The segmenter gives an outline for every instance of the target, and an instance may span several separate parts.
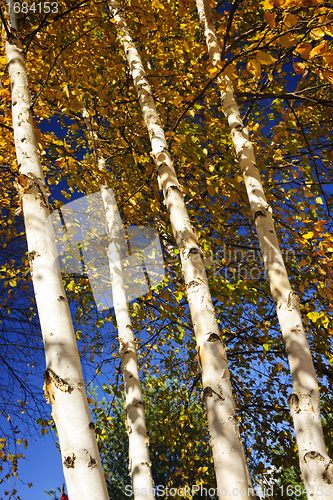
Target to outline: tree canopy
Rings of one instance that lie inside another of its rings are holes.
[[[242,177],[218,95],[218,75],[229,76],[255,148],[256,157],[292,286],[298,296],[321,390],[323,420],[328,446],[332,435],[332,310],[333,288],[331,256],[333,252],[332,219],[332,135],[333,31],[332,4],[319,0],[282,0],[212,2],[215,28],[222,48],[222,61],[215,67],[210,62],[194,1],[129,0],[119,3],[146,69],[191,220],[206,259],[210,288],[229,362],[239,424],[252,475],[258,481],[271,465],[297,468],[297,453],[287,401],[291,391],[289,368],[264,268]],[[113,190],[124,225],[153,226],[159,233],[163,248],[166,274],[163,283],[129,304],[143,378],[154,377],[157,381],[182,379],[183,392],[174,394],[182,409],[176,407],[168,391],[170,417],[166,434],[171,442],[190,414],[189,394],[196,394],[196,405],[201,405],[196,389],[200,386],[193,332],[179,257],[157,181],[148,135],[112,17],[103,2],[59,1],[52,12],[25,11],[22,3],[18,12],[19,32],[24,48],[31,92],[36,133],[53,211],[73,199],[98,191],[104,182]],[[30,278],[28,256],[24,247],[20,200],[14,186],[19,178],[11,126],[11,97],[3,45],[0,56],[0,154],[2,178],[1,221],[1,368],[4,382],[0,394],[0,413],[19,429],[25,415],[36,419],[34,401],[40,405],[38,389],[29,390],[29,369],[43,371],[41,357],[34,354],[42,349]],[[63,276],[72,312],[81,358],[108,377],[103,389],[118,396],[122,390],[114,309],[97,311],[87,276],[68,274]],[[0,460],[15,464],[8,473],[16,474],[16,460],[6,454],[8,437],[0,451]],[[21,402],[13,401],[8,379],[22,389]],[[186,465],[197,470],[205,466],[198,460]],[[105,171],[99,171],[98,156],[105,158]],[[161,442],[150,445],[153,457]],[[160,463],[169,455],[159,450]]]

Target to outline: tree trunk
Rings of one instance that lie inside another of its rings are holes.
[[[109,10],[117,25],[117,32],[125,53],[137,92],[144,119],[149,133],[160,189],[162,189],[170,219],[173,233],[180,253],[187,293],[197,344],[198,361],[202,371],[203,395],[206,406],[214,460],[219,498],[237,498],[241,489],[244,494],[243,499],[254,498],[248,490],[251,486],[248,481],[247,466],[239,432],[227,363],[226,350],[220,335],[210,294],[202,254],[188,216],[182,193],[168,148],[163,129],[153,101],[152,94],[140,57],[129,34],[125,20],[121,14],[116,1],[108,0]]]
[[[112,193],[104,184],[100,186],[110,237],[110,245],[108,251],[113,301],[118,331],[122,369],[125,389],[126,409],[126,426],[129,443],[129,468],[132,481],[132,489],[135,500],[155,500],[154,484],[152,476],[145,416],[134,333],[127,305],[127,298],[122,269],[121,258],[121,222],[116,202]],[[98,167],[102,173],[105,169],[105,162],[98,147],[98,138],[89,121],[87,110],[81,106],[83,116],[92,141],[95,159]]]
[[[308,491],[308,498],[319,498],[327,493],[327,498],[333,498],[333,463],[328,456],[325,445],[320,414],[320,395],[310,349],[303,326],[297,296],[292,290],[277,239],[272,216],[272,211],[267,202],[259,171],[256,165],[253,146],[249,139],[248,129],[244,127],[229,77],[224,77],[225,92],[221,95],[223,108],[231,130],[232,139],[240,165],[248,195],[266,271],[268,275],[272,297],[274,301],[286,349],[293,382],[293,394],[289,397],[289,401],[299,452],[300,466],[305,487]],[[200,21],[204,29],[210,59],[214,65],[221,59],[221,52],[214,28],[209,0],[196,0]]]
[[[107,500],[108,496],[93,425],[88,404],[72,322],[60,272],[55,261],[56,250],[52,241],[52,229],[50,223],[46,188],[35,135],[31,110],[31,100],[22,45],[17,36],[17,31],[5,25],[7,34],[5,45],[12,91],[12,118],[19,173],[17,186],[20,196],[26,231],[30,265],[45,350],[46,364],[44,391],[47,400],[52,403],[52,417],[57,427],[66,482],[70,500]]]
[[[144,406],[141,387],[134,334],[127,305],[127,299],[121,264],[120,232],[115,215],[116,202],[109,190],[102,187],[102,195],[108,223],[111,242],[108,253],[112,286],[113,300],[117,324],[126,400],[126,427],[129,440],[129,466],[132,483],[132,488],[135,500],[155,500],[154,485],[151,472],[151,465],[149,453]]]

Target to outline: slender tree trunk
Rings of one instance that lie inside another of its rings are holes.
[[[109,257],[114,309],[117,323],[123,376],[125,385],[126,407],[126,427],[129,440],[129,466],[135,500],[154,500],[154,485],[152,477],[144,408],[134,334],[127,305],[127,300],[121,264],[120,231],[115,216],[116,201],[107,189],[102,188],[102,195],[107,217],[111,242],[109,248],[108,257]]]
[[[125,52],[136,89],[143,115],[149,134],[160,187],[163,193],[170,218],[172,230],[180,253],[189,304],[197,343],[198,360],[202,371],[203,395],[206,406],[219,494],[220,499],[239,497],[240,489],[244,493],[243,500],[252,498],[250,489],[244,452],[239,432],[227,363],[226,350],[220,335],[208,285],[202,254],[188,216],[187,211],[160,120],[153,101],[152,94],[140,57],[130,36],[125,20],[121,14],[116,1],[109,0],[108,5],[110,13],[116,22],[118,36]]]
[[[45,350],[46,361],[45,382],[44,386],[46,398],[52,403],[52,417],[57,425],[65,477],[70,500],[108,500],[108,496],[101,462],[87,399],[71,317],[59,269],[54,262],[56,253],[52,239],[52,229],[49,222],[49,210],[45,182],[42,170],[33,124],[31,109],[31,100],[22,45],[17,36],[16,30],[5,25],[7,34],[5,45],[12,91],[12,116],[14,135],[19,172],[17,187],[21,198],[21,205],[25,222],[30,265]]]
[[[224,83],[226,90],[222,95],[222,105],[230,127],[233,142],[243,175],[258,236],[264,263],[269,279],[270,287],[285,344],[293,382],[293,392],[289,398],[289,403],[293,419],[299,452],[300,465],[304,483],[308,491],[308,498],[319,498],[323,495],[327,498],[333,498],[333,464],[327,453],[324,440],[320,411],[320,395],[310,349],[303,326],[297,295],[292,291],[275,231],[272,215],[272,211],[267,202],[259,171],[256,165],[253,146],[249,139],[249,131],[243,124],[230,80],[225,76]],[[221,52],[214,28],[209,0],[196,0],[200,21],[204,29],[210,59],[215,65],[221,58]]]
[[[122,369],[125,388],[126,410],[126,428],[129,441],[129,468],[132,481],[132,489],[135,500],[155,500],[154,484],[152,476],[144,407],[139,371],[134,333],[127,305],[127,298],[122,269],[121,258],[121,228],[116,201],[106,185],[100,185],[105,210],[110,238],[110,245],[108,251],[113,301],[118,331]],[[98,168],[102,173],[105,169],[105,162],[98,147],[98,138],[89,121],[87,110],[81,106],[83,116],[93,144],[94,155]]]
[[[108,253],[113,301],[118,331],[123,378],[125,387],[126,413],[126,428],[129,441],[129,468],[132,481],[132,492],[135,500],[155,500],[154,485],[152,475],[145,415],[134,333],[127,305],[127,298],[121,262],[121,231],[119,215],[115,198],[105,184],[101,184],[100,188],[104,205],[110,238]],[[83,119],[91,140],[96,165],[102,174],[105,170],[105,161],[99,148],[97,135],[90,121],[88,112],[81,102],[74,97],[81,108]],[[65,69],[61,66],[61,70],[64,74]]]

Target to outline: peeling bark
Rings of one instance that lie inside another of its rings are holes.
[[[70,312],[63,287],[60,271],[55,265],[56,250],[53,245],[51,228],[47,223],[49,215],[47,193],[34,130],[31,109],[31,100],[22,45],[15,30],[11,29],[10,37],[4,40],[12,91],[12,118],[17,159],[20,173],[17,184],[24,216],[27,240],[29,261],[33,271],[32,276],[36,300],[44,343],[47,369],[45,373],[45,392],[52,404],[52,415],[58,431],[67,487],[71,500],[107,500],[108,496],[101,462],[98,458],[96,467],[88,469],[89,458],[84,452],[85,448],[93,458],[99,456],[94,429],[89,428],[91,417],[87,400]]]
[[[227,490],[231,498],[234,488],[238,491],[243,488],[247,491],[249,486],[247,468],[244,452],[239,434],[225,350],[222,342],[211,342],[211,335],[220,336],[214,308],[211,298],[202,255],[195,233],[189,219],[184,201],[181,187],[178,181],[159,116],[156,110],[148,80],[139,55],[131,38],[127,26],[116,1],[108,0],[109,11],[116,23],[118,36],[124,49],[137,93],[144,120],[148,130],[160,188],[163,193],[173,232],[180,255],[187,291],[187,295],[199,352],[201,357],[203,392],[206,405],[218,488],[221,492]],[[206,395],[212,391],[213,397]],[[245,495],[244,500],[252,497]]]
[[[268,275],[272,297],[275,303],[282,334],[285,344],[293,382],[293,393],[289,399],[290,408],[294,423],[294,427],[298,445],[300,466],[305,486],[308,490],[308,498],[316,499],[316,488],[325,487],[330,484],[332,473],[332,464],[326,450],[323,433],[320,411],[320,395],[309,344],[303,326],[297,297],[291,287],[276,234],[271,209],[267,202],[259,171],[256,165],[253,145],[250,141],[248,129],[243,125],[239,108],[234,96],[232,86],[228,77],[223,77],[219,82],[225,90],[221,97],[224,112],[230,127],[233,142],[243,176],[257,232],[264,264]],[[215,65],[221,58],[221,52],[212,21],[211,8],[208,0],[196,0],[200,21],[204,29],[210,59]],[[333,499],[333,487],[328,493],[327,498]]]

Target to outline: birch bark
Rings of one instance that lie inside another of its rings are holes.
[[[59,270],[55,264],[55,249],[52,240],[52,230],[47,221],[49,214],[46,188],[35,135],[31,110],[31,98],[28,82],[23,49],[13,24],[13,28],[6,27],[5,47],[12,90],[12,117],[14,136],[19,172],[17,187],[21,198],[21,205],[24,216],[31,272],[45,349],[46,365],[44,390],[46,397],[52,404],[52,417],[56,424],[59,437],[65,477],[70,500],[108,500],[108,496],[93,425],[87,400],[71,317]]]
[[[221,339],[210,294],[202,253],[189,219],[183,197],[158,114],[156,110],[151,89],[142,62],[129,33],[125,20],[120,12],[116,0],[108,0],[109,11],[116,23],[118,36],[123,47],[137,92],[144,120],[148,130],[160,188],[162,189],[167,209],[169,213],[172,230],[180,253],[187,293],[197,344],[198,361],[202,371],[203,395],[206,407],[215,467],[219,498],[237,498],[241,490],[246,494],[241,498],[248,499],[253,498],[242,444],[239,432],[227,363],[226,350]]]
[[[135,500],[155,500],[154,485],[152,475],[144,407],[134,333],[127,305],[127,298],[121,262],[121,230],[116,216],[117,208],[116,202],[106,185],[100,185],[110,237],[110,245],[108,251],[113,301],[118,331],[122,369],[125,389],[126,409],[126,426],[129,443],[129,468],[132,481],[132,489]],[[102,173],[105,169],[105,161],[97,146],[98,138],[89,121],[87,110],[81,106],[86,125],[93,143],[95,158],[98,168]]]
[[[127,305],[127,300],[121,264],[121,250],[119,246],[119,236],[120,230],[114,216],[115,200],[111,199],[110,192],[102,187],[102,195],[106,211],[111,241],[108,253],[112,286],[113,300],[117,324],[126,400],[126,427],[129,440],[129,450],[130,472],[135,500],[155,500],[154,485],[151,472],[151,465],[149,453],[144,407],[139,372],[134,333]]]
[[[274,301],[286,349],[293,382],[293,392],[289,398],[289,402],[298,446],[300,466],[308,498],[315,499],[327,494],[327,498],[333,499],[333,462],[328,456],[325,445],[320,412],[320,395],[309,344],[303,326],[297,296],[292,290],[276,235],[271,209],[267,202],[259,171],[256,165],[253,146],[249,138],[249,133],[242,121],[239,108],[234,96],[231,82],[228,77],[224,77],[225,92],[221,96],[224,113],[230,126],[232,139],[244,179],[266,271],[268,275],[272,297]],[[203,27],[210,58],[214,65],[221,60],[221,51],[214,27],[209,0],[196,0],[200,21]]]

